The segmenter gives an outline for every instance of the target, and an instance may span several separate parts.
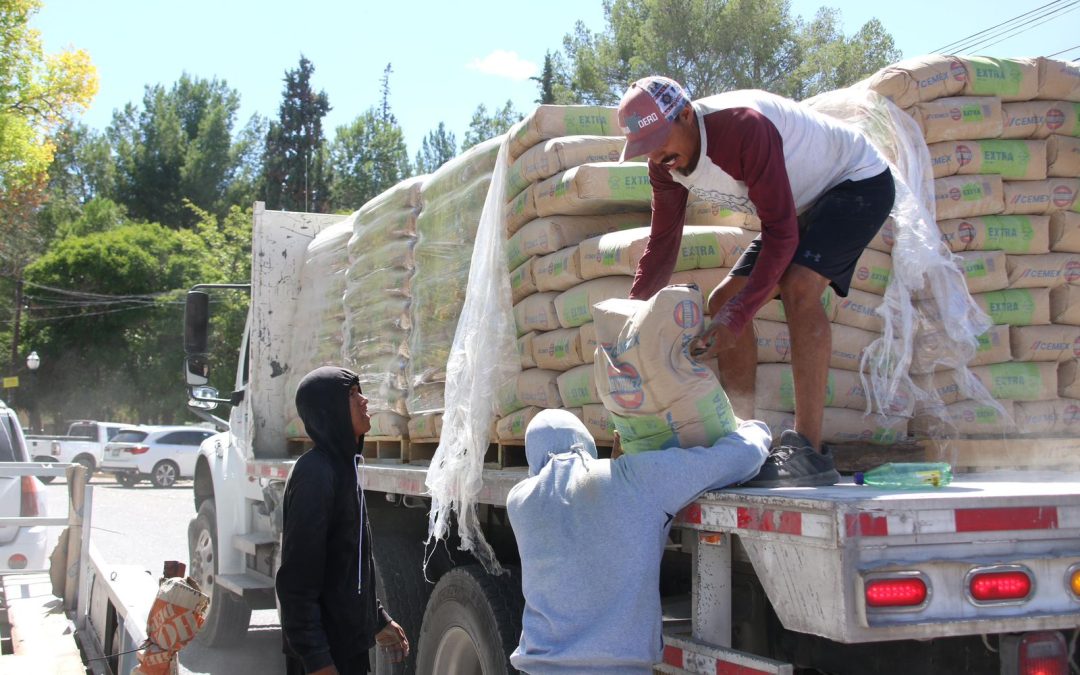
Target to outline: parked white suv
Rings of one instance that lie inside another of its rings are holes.
[[[37,569],[46,569],[47,527],[41,525],[32,527],[13,525],[0,525],[0,570]],[[47,517],[46,503],[43,486],[35,476],[0,476],[0,517]],[[0,467],[5,463],[30,461],[20,423],[14,411],[0,401]]]
[[[142,426],[121,429],[105,447],[101,467],[102,472],[114,474],[118,482],[125,487],[131,487],[147,477],[155,487],[162,488],[171,487],[178,480],[193,477],[199,447],[203,440],[217,432],[202,427],[184,426]]]

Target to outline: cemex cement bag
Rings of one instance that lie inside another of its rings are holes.
[[[490,573],[502,571],[491,547],[483,536],[476,509],[483,482],[483,462],[495,416],[496,394],[520,372],[506,252],[506,235],[501,216],[505,198],[506,175],[509,168],[508,141],[503,137],[475,236],[464,302],[456,327],[447,363],[441,438],[428,470],[425,482],[432,500],[429,516],[429,540],[445,539],[449,533],[451,511],[456,512],[461,549],[471,551]]]
[[[816,111],[842,120],[860,129],[888,161],[895,181],[896,197],[891,215],[895,222],[896,241],[892,250],[892,274],[878,312],[883,320],[883,333],[864,352],[860,363],[864,389],[868,392],[867,410],[884,414],[900,392],[908,390],[929,409],[943,412],[944,404],[933,388],[923,389],[913,383],[909,372],[914,361],[932,369],[954,369],[962,393],[999,411],[1001,407],[966,367],[975,354],[979,338],[993,323],[971,297],[957,259],[942,243],[935,217],[933,174],[929,151],[914,120],[889,100],[859,84],[850,88],[826,93],[804,102]],[[912,302],[916,295],[929,297],[929,301]],[[917,345],[932,345],[917,354]]]
[[[728,399],[715,374],[689,355],[689,345],[701,332],[703,325],[702,292],[694,285],[670,285],[648,300],[612,299],[596,304],[593,311],[598,346],[593,366],[598,392],[619,433],[622,450],[630,454],[673,447],[709,446],[735,429],[737,424]]]
[[[193,639],[202,627],[209,600],[198,588],[197,584],[190,578],[162,578],[156,597],[147,618],[147,638],[137,654],[138,666],[132,671],[132,675],[167,675],[177,672],[177,653]]]

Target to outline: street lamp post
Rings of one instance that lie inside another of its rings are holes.
[[[29,401],[27,406],[29,422],[32,433],[40,433],[41,429],[40,417],[38,413],[38,405],[36,386],[37,371],[41,364],[41,360],[36,351],[31,351],[26,360],[26,366],[30,373],[29,379],[31,383]]]

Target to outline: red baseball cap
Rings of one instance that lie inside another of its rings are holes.
[[[651,76],[635,81],[624,94],[618,108],[619,125],[627,139],[619,161],[624,161],[647,154],[664,145],[673,127],[673,123],[678,115],[690,102],[685,90],[674,80],[660,76]]]

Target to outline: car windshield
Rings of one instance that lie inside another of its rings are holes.
[[[130,443],[143,441],[147,437],[148,432],[137,430],[124,430],[119,432],[112,438],[112,442],[119,443],[127,442]]]

